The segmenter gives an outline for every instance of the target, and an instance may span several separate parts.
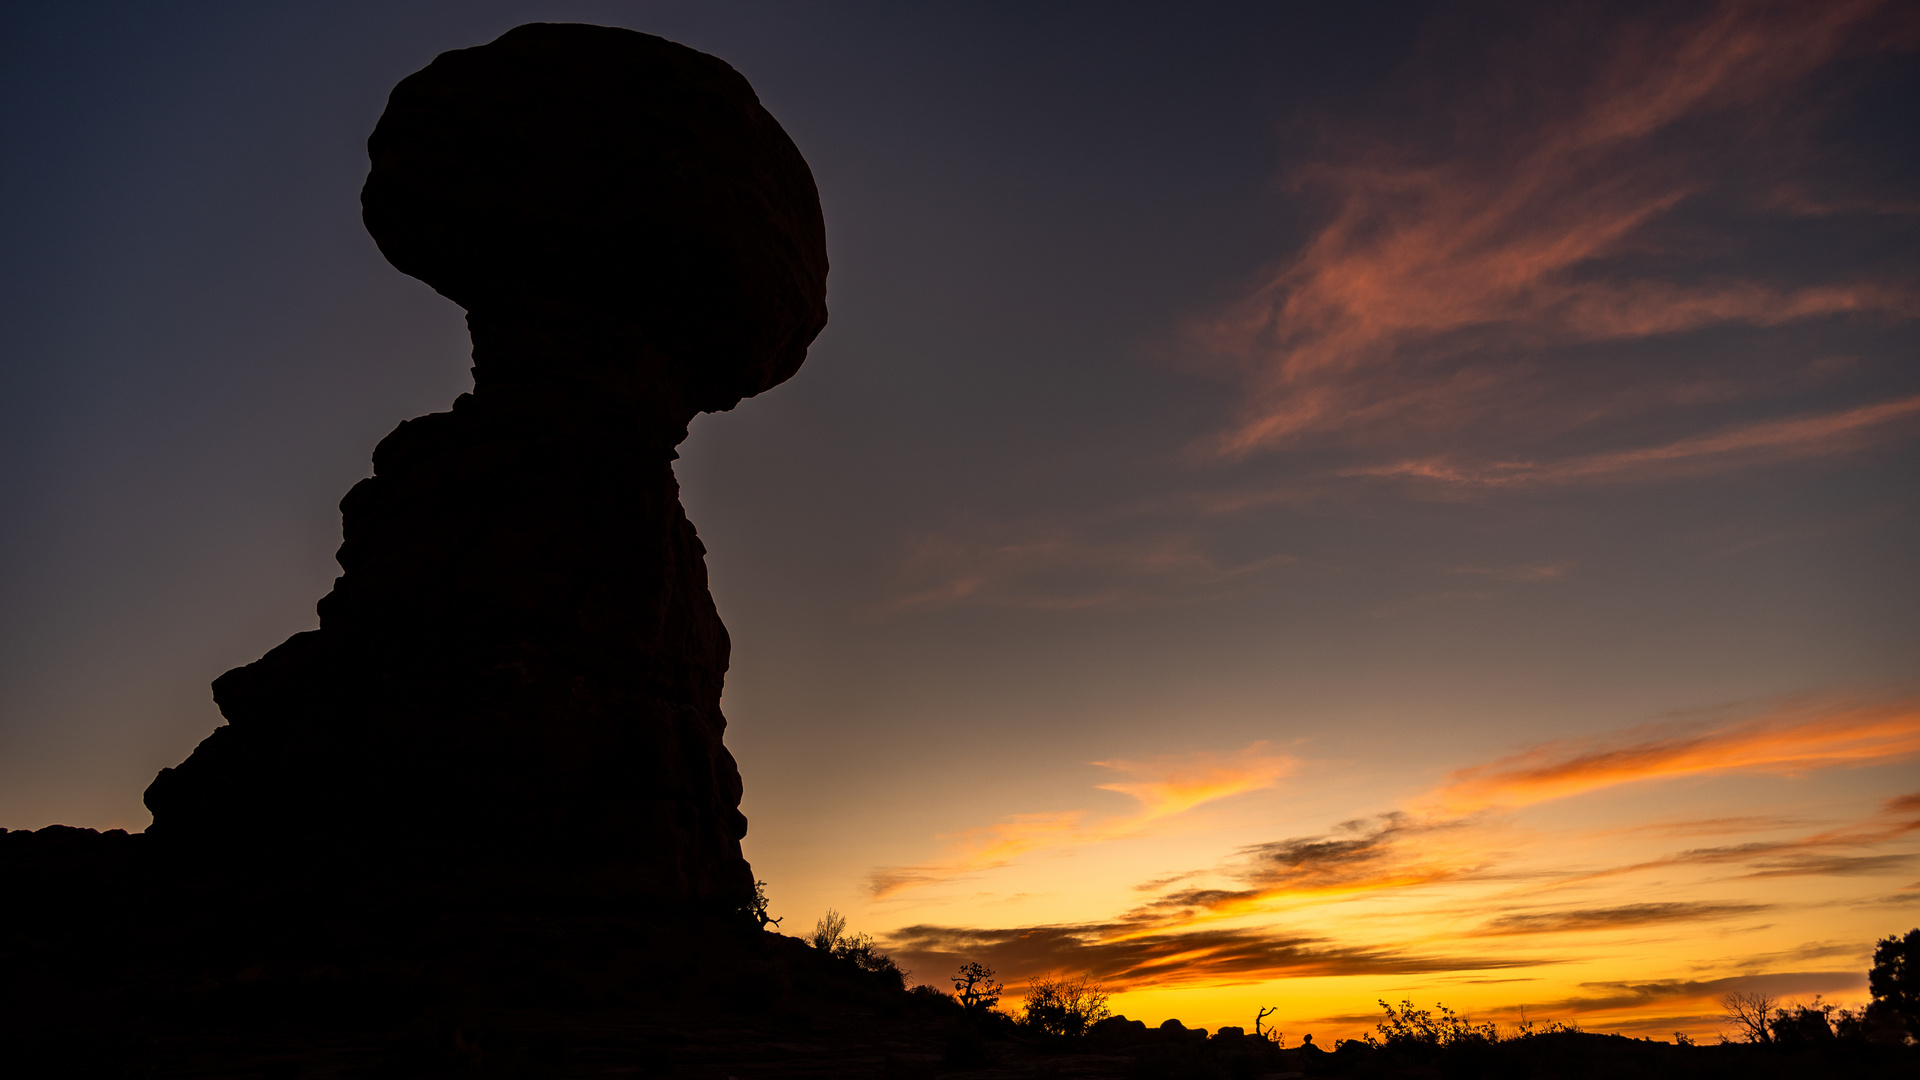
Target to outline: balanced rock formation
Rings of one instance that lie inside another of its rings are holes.
[[[826,319],[824,232],[815,184],[801,155],[740,74],[718,59],[643,33],[584,25],[528,24],[480,47],[448,52],[398,85],[368,145],[373,167],[362,195],[365,223],[389,261],[468,309],[475,386],[447,411],[404,422],[374,450],[374,472],[343,499],[342,575],[319,606],[321,625],[215,681],[215,698],[228,722],[147,789],[154,842],[242,866],[292,860],[340,874],[436,872],[452,866],[524,880],[581,875],[668,904],[713,909],[745,904],[754,886],[742,854],[741,777],[725,746],[719,701],[730,645],[707,588],[703,546],[681,508],[671,464],[695,414],[729,407],[792,376]]]

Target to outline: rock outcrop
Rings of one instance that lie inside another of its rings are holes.
[[[154,842],[235,865],[293,860],[338,874],[436,872],[451,865],[523,881],[568,874],[668,904],[710,909],[739,906],[752,895],[738,769],[722,741],[721,692],[730,643],[708,592],[703,547],[681,508],[671,462],[697,413],[725,409],[792,376],[826,319],[824,233],[816,190],[804,159],[739,74],[718,59],[643,33],[581,25],[528,24],[478,48],[448,52],[397,86],[368,146],[373,165],[362,196],[365,223],[389,261],[468,309],[475,386],[447,411],[404,422],[374,450],[374,473],[343,499],[342,575],[319,606],[321,625],[215,681],[215,698],[228,722],[147,789]]]

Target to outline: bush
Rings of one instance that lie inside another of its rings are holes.
[[[831,952],[842,940],[847,923],[846,917],[830,908],[817,922],[809,941],[816,949]]]
[[[1802,1004],[1787,1008],[1777,1008],[1768,1024],[1774,1043],[1787,1046],[1832,1042],[1835,1036],[1832,1024],[1833,1005],[1825,1004],[1817,996],[1811,1005]]]
[[[1414,1008],[1410,1000],[1404,1000],[1399,1011],[1381,999],[1380,1003],[1386,1014],[1386,1019],[1377,1025],[1378,1037],[1364,1034],[1363,1038],[1370,1046],[1403,1049],[1473,1045],[1490,1045],[1499,1041],[1495,1026],[1491,1023],[1473,1025],[1442,1004],[1436,1004],[1439,1016],[1428,1010]]]
[[[1055,1036],[1079,1036],[1085,1034],[1090,1027],[1111,1015],[1108,1005],[1109,993],[1086,977],[1043,976],[1032,981],[1022,1006],[1021,1024],[1031,1029]]]
[[[910,988],[907,993],[917,1001],[932,1006],[943,1009],[956,1010],[960,1009],[960,1003],[950,994],[932,985],[920,984]]]
[[[904,991],[908,973],[902,969],[886,954],[878,950],[869,935],[861,934],[842,939],[831,951],[836,958],[849,962],[859,970],[879,976],[890,988]]]
[[[878,950],[872,938],[865,934],[850,935],[845,934],[846,918],[835,910],[830,909],[818,921],[810,940],[812,945],[859,970],[876,976],[891,989],[905,991],[907,972],[902,969],[886,954]]]

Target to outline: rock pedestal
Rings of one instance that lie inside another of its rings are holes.
[[[232,862],[319,861],[338,874],[434,872],[452,865],[510,876],[586,875],[668,904],[733,908],[751,896],[739,773],[722,740],[721,692],[730,643],[708,592],[702,545],[682,510],[670,462],[696,413],[727,408],[792,376],[826,319],[824,234],[816,191],[804,160],[740,75],[717,59],[648,35],[596,26],[529,24],[479,48],[448,52],[398,86],[368,145],[373,166],[362,197],[366,224],[388,259],[469,310],[476,386],[448,411],[406,421],[374,451],[374,473],[343,499],[342,575],[319,607],[322,623],[214,683],[226,724],[147,790],[154,842]]]

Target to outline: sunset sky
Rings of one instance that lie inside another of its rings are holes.
[[[1873,940],[1920,924],[1920,132],[1920,7],[1894,0],[1630,4],[377,3],[7,5],[0,39],[0,826],[145,827],[141,790],[221,722],[207,684],[304,628],[337,571],[338,502],[398,421],[445,407],[470,384],[461,310],[384,262],[358,221],[365,141],[393,84],[440,53],[539,19],[628,25],[716,54],[745,74],[812,164],[829,226],[831,322],[793,382],[695,424],[677,468],[735,647],[724,706],[746,786],[747,853],[791,933],[836,907],[927,983],[979,958],[1015,984],[1039,972],[1092,973],[1132,1018],[1248,1026],[1269,1005],[1291,1041],[1355,1035],[1402,997],[1498,1021],[1571,1019],[1592,1030],[1711,1037],[1723,992],[1862,1001]]]

